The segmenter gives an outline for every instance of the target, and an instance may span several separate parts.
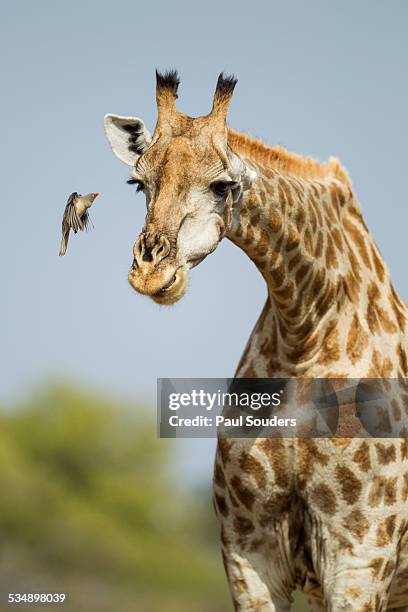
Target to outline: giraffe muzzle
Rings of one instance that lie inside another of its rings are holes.
[[[179,265],[171,255],[171,245],[169,239],[163,235],[142,233],[135,243],[133,251],[134,259],[128,278],[131,285],[137,292],[150,297],[157,303],[168,305],[175,303],[184,295],[187,285],[188,276],[184,267]]]

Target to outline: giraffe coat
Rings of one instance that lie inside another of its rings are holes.
[[[104,127],[115,154],[132,168],[132,180],[145,195],[147,208],[145,224],[135,243],[129,281],[132,287],[160,304],[170,305],[182,298],[187,289],[189,271],[212,253],[225,236],[248,255],[264,278],[268,296],[237,369],[236,377],[338,378],[400,378],[401,393],[388,416],[398,437],[375,439],[356,436],[360,427],[353,403],[343,408],[336,438],[248,439],[218,439],[214,476],[214,504],[220,523],[222,555],[236,611],[283,612],[290,609],[292,591],[296,588],[307,593],[312,610],[377,612],[395,609],[408,610],[408,432],[403,423],[408,414],[407,378],[408,374],[407,309],[392,286],[388,269],[366,226],[349,178],[335,158],[323,164],[265,144],[226,127],[226,115],[237,79],[220,74],[210,114],[194,119],[175,110],[179,80],[176,71],[157,76],[156,98],[159,119],[152,137],[141,119],[107,114]]]
[[[222,527],[223,556],[237,610],[289,610],[292,589],[299,588],[309,595],[311,609],[348,610],[380,610],[408,604],[408,431],[399,431],[402,438],[377,440],[364,438],[219,440],[214,475],[214,501]],[[407,376],[406,310],[392,286],[387,268],[364,223],[359,206],[346,175],[336,177],[336,166],[323,177],[313,178],[305,166],[290,174],[285,167],[291,160],[271,163],[271,151],[239,134],[230,131],[230,144],[257,173],[258,179],[236,208],[229,238],[248,254],[265,278],[268,288],[268,299],[248,343],[236,373],[238,377],[386,378]],[[407,395],[402,394],[403,404],[395,406],[396,425],[408,408]],[[356,419],[349,409],[347,419]]]

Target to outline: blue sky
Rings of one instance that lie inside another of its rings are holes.
[[[178,67],[181,77],[179,108],[191,116],[208,112],[219,71],[235,72],[239,80],[230,112],[230,124],[235,128],[297,152],[323,159],[337,155],[350,173],[368,224],[388,262],[396,287],[405,300],[408,296],[406,233],[408,214],[406,185],[408,82],[407,2],[392,0],[386,3],[375,0],[343,3],[316,1],[184,2],[87,1],[62,3],[11,1],[1,8],[0,60],[2,73],[1,124],[2,211],[1,268],[2,290],[1,342],[3,354],[0,400],[7,401],[52,378],[64,378],[105,391],[154,403],[156,377],[216,377],[231,376],[265,299],[265,288],[252,263],[228,241],[192,273],[188,296],[170,310],[133,293],[127,283],[127,270],[132,260],[132,246],[144,218],[144,199],[125,183],[128,171],[112,154],[102,131],[105,112],[141,116],[152,130],[155,123],[154,68]],[[58,258],[61,215],[69,192],[101,191],[92,213],[96,231],[71,240],[66,258]],[[191,472],[206,471],[212,458],[208,443],[195,440]],[[181,456],[190,460],[191,448],[180,443]]]

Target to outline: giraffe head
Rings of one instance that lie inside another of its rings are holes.
[[[138,191],[143,191],[146,197],[147,211],[144,226],[133,247],[134,260],[129,273],[129,282],[136,291],[149,296],[159,304],[173,304],[183,296],[187,288],[188,271],[214,251],[230,227],[234,204],[249,187],[256,176],[227,145],[226,115],[236,82],[234,77],[219,76],[210,113],[203,117],[192,118],[175,110],[179,81],[176,71],[163,74],[157,73],[156,96],[158,115],[155,131],[152,137],[141,119],[107,114],[105,118],[105,132],[114,152],[120,160],[133,167],[129,183],[136,183]]]

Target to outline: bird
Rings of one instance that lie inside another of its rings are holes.
[[[88,210],[92,205],[99,193],[95,192],[82,195],[76,192],[72,192],[68,198],[63,217],[62,224],[62,237],[59,255],[64,256],[66,252],[70,232],[71,228],[76,234],[79,229],[80,230],[88,229],[90,222]]]

